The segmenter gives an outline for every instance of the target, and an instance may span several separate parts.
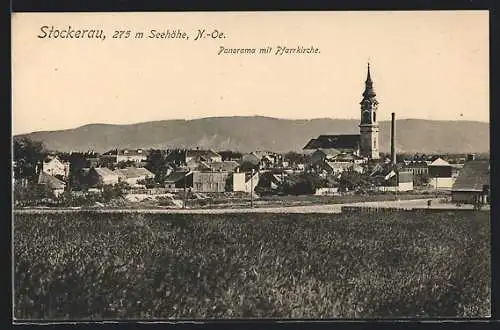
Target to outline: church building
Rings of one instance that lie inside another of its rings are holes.
[[[373,87],[373,83],[370,70],[370,66],[368,63],[367,77],[365,83],[365,89],[363,93],[363,98],[360,103],[361,107],[361,115],[359,127],[360,134],[322,135],[315,139],[311,139],[303,149],[305,151],[312,151],[320,149],[334,149],[341,153],[350,153],[370,159],[376,160],[380,158],[379,149],[379,128],[377,120],[378,101],[376,99],[376,94]]]

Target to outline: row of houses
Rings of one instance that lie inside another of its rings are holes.
[[[174,149],[166,153],[166,159],[171,165],[165,179],[165,187],[173,190],[186,188],[194,191],[208,192],[238,191],[251,192],[259,183],[260,176],[271,173],[274,168],[280,175],[272,174],[275,179],[270,182],[278,186],[289,173],[308,171],[322,176],[337,175],[348,170],[364,173],[370,169],[370,176],[377,179],[376,189],[383,191],[406,191],[413,190],[413,183],[415,176],[425,174],[431,178],[430,183],[431,187],[441,190],[452,190],[454,200],[465,199],[459,196],[471,195],[467,191],[467,185],[471,186],[472,179],[465,179],[471,171],[468,164],[478,164],[471,155],[463,165],[450,164],[438,156],[431,160],[408,160],[394,166],[390,161],[380,162],[373,168],[366,166],[366,159],[353,152],[331,148],[319,148],[310,153],[310,161],[293,169],[277,154],[269,152],[255,152],[232,157],[227,155],[223,156],[212,150],[192,150]],[[143,180],[155,178],[153,174],[142,166],[148,158],[148,151],[129,151],[121,150],[103,155],[110,162],[134,162],[135,166],[112,170],[105,167],[87,167],[82,170],[82,175],[89,186],[94,186],[124,182],[133,187]],[[38,182],[51,187],[56,194],[64,191],[69,173],[69,163],[62,161],[56,156],[48,156],[43,163]],[[481,184],[475,183],[470,191],[484,191],[489,183],[481,185],[481,189],[475,187]],[[249,170],[243,165],[251,165]],[[98,157],[93,156],[94,164]],[[460,172],[462,179],[458,180]],[[478,180],[482,183],[484,178]],[[92,165],[91,159],[88,164]]]
[[[143,187],[142,181],[150,179],[154,179],[154,174],[145,168],[141,168],[131,167],[113,170],[103,167],[94,167],[90,168],[84,168],[81,173],[80,180],[85,183],[88,187],[100,187],[104,185],[113,185],[122,182],[126,183],[132,187]],[[55,196],[62,194],[67,188],[67,177],[61,177],[61,172],[54,171],[52,167],[48,168],[42,169],[38,175],[37,183],[42,184],[49,188],[53,192]],[[53,160],[52,162],[57,164],[57,162]]]

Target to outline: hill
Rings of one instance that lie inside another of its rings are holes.
[[[270,150],[278,152],[299,151],[310,139],[322,134],[355,134],[359,132],[358,125],[360,121],[352,119],[327,119],[293,120],[255,116],[253,117],[217,117],[188,120],[170,120],[149,122],[126,125],[90,124],[73,129],[37,132],[15,136],[14,138],[25,136],[38,141],[43,141],[47,149],[62,151],[80,151],[93,150],[101,152],[114,148],[188,148],[192,147],[211,148],[218,150],[236,150],[244,152],[255,150]],[[482,122],[460,121],[437,121],[414,119],[399,119],[396,126],[397,152],[450,153],[489,152],[489,124]],[[390,152],[390,121],[380,122],[380,147],[382,152]]]

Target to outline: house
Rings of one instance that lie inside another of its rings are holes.
[[[245,163],[250,164],[254,166],[258,166],[260,165],[260,161],[261,159],[254,153],[256,152],[252,152],[244,154],[243,154],[241,158],[240,164],[244,164]]]
[[[121,162],[130,162],[139,163],[146,162],[148,155],[146,150],[140,149],[115,149],[107,152],[102,155],[101,158],[106,164],[117,164]]]
[[[38,177],[38,179],[37,183],[41,185],[44,185],[50,189],[56,197],[63,193],[66,187],[66,183],[58,178],[43,171],[41,171]]]
[[[238,169],[240,165],[238,162],[234,161],[223,161],[219,162],[215,162],[207,163],[207,164],[211,171],[218,172],[227,172],[231,173]]]
[[[223,162],[224,161],[237,161],[237,162],[241,160],[242,154],[238,152],[228,151],[219,151],[218,153],[221,157]]]
[[[437,190],[451,190],[453,184],[455,179],[453,176],[453,167],[446,161],[439,157],[438,157],[428,164],[428,174],[430,178],[429,182],[430,186]]]
[[[346,161],[346,162],[326,160],[322,162],[317,164],[313,168],[314,172],[323,176],[327,175],[334,175],[339,174],[349,169],[353,169],[355,171],[362,174],[364,170],[362,166]]]
[[[222,162],[222,157],[216,152],[210,149],[206,150],[194,149],[196,150],[187,150],[185,156],[184,162],[187,163],[194,160],[197,161],[201,161],[210,163],[211,162]]]
[[[216,152],[210,149],[206,150],[194,149],[196,150],[177,149],[167,150],[166,162],[173,165],[177,167],[183,166],[194,167],[201,163],[221,162],[223,157]]]
[[[69,175],[70,163],[61,161],[58,156],[47,156],[44,160],[42,164],[42,171],[52,176],[58,177],[62,180],[66,180]]]
[[[256,186],[259,184],[260,179],[259,172],[255,171],[256,172],[239,172],[233,173],[233,192],[245,192],[249,193],[254,191]]]
[[[363,173],[364,169],[361,165],[365,160],[362,158],[354,154],[341,152],[336,149],[317,149],[311,156],[311,161],[309,168],[313,171],[317,173],[325,175],[328,174],[338,174],[350,168],[351,168],[360,173]]]
[[[473,204],[479,201],[484,204],[489,203],[490,201],[490,164],[489,160],[470,160],[465,163],[452,187],[452,202],[456,203]]]
[[[119,183],[119,176],[111,170],[107,168],[101,167],[96,168],[89,168],[87,176],[87,180],[90,186],[94,186],[111,185]]]
[[[185,165],[186,168],[192,171],[210,171],[211,169],[209,163],[198,159],[191,158],[188,161]]]
[[[371,174],[372,177],[376,183],[376,189],[379,191],[389,191],[398,192],[413,191],[413,173],[393,164],[383,164],[385,165],[378,164],[375,168]]]
[[[403,168],[407,171],[408,171],[412,172],[414,176],[419,175],[424,175],[428,174],[428,164],[424,161],[404,161],[404,163]]]
[[[193,191],[198,192],[222,192],[226,191],[226,184],[229,177],[229,172],[208,172],[194,171],[192,173],[193,187]]]
[[[333,148],[322,149],[324,148],[319,148],[314,151],[311,155],[311,164],[315,165],[323,162],[329,160],[331,160],[341,153],[342,152],[337,149]]]
[[[149,179],[154,179],[154,174],[145,168],[126,167],[128,168],[114,170],[113,172],[118,175],[119,182],[125,182],[131,186],[140,186],[139,182]]]
[[[357,134],[345,134],[343,135],[320,135],[318,138],[312,139],[303,147],[303,151],[313,151],[319,149],[335,149],[340,152],[351,153],[358,155],[360,154],[361,135]]]
[[[168,175],[165,179],[164,181],[165,185],[165,188],[175,189],[188,188],[192,188],[193,184],[192,179],[193,179],[192,172],[188,171],[174,171]]]

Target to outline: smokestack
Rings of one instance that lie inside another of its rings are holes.
[[[396,164],[396,159],[395,140],[395,112],[391,113],[391,160],[393,164]]]

